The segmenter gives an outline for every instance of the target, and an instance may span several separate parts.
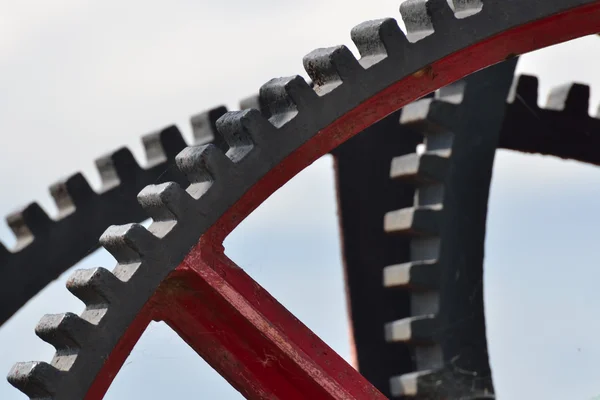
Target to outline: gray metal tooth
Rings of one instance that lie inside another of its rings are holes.
[[[150,217],[155,221],[174,221],[178,220],[184,216],[185,210],[190,208],[194,200],[179,184],[172,182],[168,182],[158,185],[148,185],[138,194],[137,198],[139,203]]]
[[[363,68],[367,68],[377,63],[387,57],[402,58],[406,53],[409,43],[405,35],[398,25],[397,21],[391,18],[377,20],[364,22],[354,27],[351,31],[351,37],[361,55],[359,62]]]
[[[427,0],[408,0],[401,3],[399,10],[406,27],[408,40],[411,42],[415,42],[434,33],[433,23],[427,9]]]
[[[492,400],[496,398],[485,386],[479,387],[479,383],[483,383],[487,379],[484,377],[471,377],[459,371],[457,372],[434,367],[420,371],[392,377],[390,380],[390,386],[392,397],[427,399],[454,399],[477,400]]]
[[[119,185],[124,176],[135,174],[135,171],[141,169],[130,150],[126,148],[122,148],[114,152],[103,156],[96,159],[95,163],[100,175],[103,187],[103,191],[105,191]]]
[[[590,87],[587,85],[576,83],[570,83],[553,88],[550,93],[546,105],[547,109],[562,111],[584,116],[588,116],[589,105]]]
[[[218,148],[210,144],[202,146],[190,147],[183,150],[176,158],[176,162],[178,167],[187,177],[192,184],[187,188],[187,192],[191,194],[195,199],[199,198],[212,186],[213,182],[224,181],[231,175],[234,167],[233,161]],[[232,148],[228,153],[234,151],[239,148]]]
[[[445,0],[408,0],[400,5],[400,11],[408,33],[408,39],[412,42],[418,41],[436,32],[443,34],[450,31],[452,26],[457,21],[453,11]]]
[[[460,19],[465,18],[478,13],[482,10],[483,6],[483,0],[449,0],[449,4],[453,10],[456,17]]]
[[[267,114],[271,116],[269,120],[275,127],[280,127],[292,119],[297,113],[307,109],[317,100],[317,96],[315,92],[301,76],[296,76],[272,79],[260,87],[259,101],[262,106],[262,110],[266,110]]]
[[[436,236],[439,232],[439,222],[441,211],[441,206],[426,206],[428,207],[407,208],[386,213],[384,220],[384,230],[389,233],[408,234],[419,236]]]
[[[402,342],[414,344],[434,344],[435,340],[431,333],[436,332],[436,318],[432,315],[425,315],[427,316],[412,317],[406,318],[388,323],[385,327],[385,337],[388,342]]]
[[[250,109],[255,109],[261,111],[262,111],[262,107],[260,103],[260,99],[258,95],[256,94],[247,97],[241,100],[239,104],[241,110]]]
[[[11,369],[8,375],[7,379],[9,383],[30,397],[30,399],[47,399],[55,394],[60,381],[66,372],[61,371],[47,363],[43,362],[21,362],[15,364]]]
[[[456,115],[459,106],[442,100],[427,98],[409,104],[403,108],[400,118],[400,123],[411,126],[427,135],[432,134],[436,134],[448,132],[454,130],[454,124],[456,120]]]
[[[448,164],[448,158],[440,156],[436,154],[427,154],[429,153],[419,154],[414,153],[394,158],[391,165],[390,176],[393,179],[418,183],[440,183],[444,181]]]
[[[537,107],[538,93],[539,82],[537,77],[529,75],[519,75],[513,82],[506,102],[512,103],[518,100],[532,107]]]
[[[66,349],[81,348],[85,343],[93,326],[92,324],[73,313],[66,313],[62,314],[49,314],[42,317],[35,329],[35,333],[43,340],[52,345],[58,350]]]
[[[99,268],[76,270],[72,274],[67,281],[66,285],[67,289],[88,306],[112,304],[118,300],[118,296],[125,284],[117,278],[113,273],[104,268]]]
[[[220,106],[210,110],[199,113],[191,117],[190,121],[194,138],[194,145],[202,145],[210,143],[220,148],[221,150],[226,151],[228,146],[223,137],[218,132],[216,128],[216,121],[227,112],[227,108],[224,106]]]
[[[262,146],[266,146],[270,140],[277,136],[277,129],[262,115],[260,111],[253,109],[246,109],[248,110],[229,112],[225,114],[217,120],[216,125],[218,130],[224,137],[230,148],[227,154],[235,163],[242,158],[252,149],[253,145]]]
[[[441,88],[437,90],[434,94],[434,98],[449,103],[454,104],[458,104],[462,103],[467,88],[465,80],[460,80],[448,85]]]
[[[433,290],[439,288],[439,274],[441,269],[436,260],[431,261],[423,261],[411,262],[387,266],[383,271],[383,280],[384,286],[389,288],[396,287],[402,287],[417,290]]]
[[[7,223],[15,235],[17,240],[16,251],[22,248],[33,241],[36,236],[46,233],[51,227],[53,223],[51,219],[38,203],[30,203],[29,205],[18,211],[13,212],[6,216]]]
[[[426,385],[435,384],[430,378],[435,371],[425,370],[401,375],[393,377],[390,380],[391,393],[393,397],[399,397],[403,396],[410,397],[416,397],[420,392],[419,387],[425,386],[423,381],[426,381]]]
[[[351,81],[359,75],[363,68],[346,46],[342,45],[334,47],[317,49],[303,57],[303,64],[306,71],[314,83],[317,94],[322,95],[330,92],[346,81]]]
[[[142,144],[144,148],[146,156],[148,166],[153,166],[165,162],[167,159],[167,157],[162,146],[160,136],[161,132],[160,130],[144,135],[142,138]]]
[[[159,239],[147,230],[143,225],[134,223],[135,224],[117,225],[113,225],[106,229],[100,238],[100,243],[106,250],[110,252],[117,261],[121,264],[129,264],[139,262],[149,254],[156,253],[156,249],[159,244]]]
[[[187,144],[183,138],[182,134],[176,126],[172,125],[163,129],[147,134],[142,137],[142,143],[144,147],[148,164],[147,168],[163,163],[170,159],[174,158],[177,153],[187,146]]]
[[[95,193],[85,178],[81,173],[77,173],[65,179],[52,184],[49,189],[51,195],[56,203],[59,213],[59,218],[67,215],[73,212],[79,207],[87,203],[89,199],[97,195]]]

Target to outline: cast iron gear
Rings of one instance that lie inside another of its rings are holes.
[[[255,110],[226,113],[217,122],[217,129],[230,147],[226,154],[213,145],[186,148],[177,157],[178,166],[192,184],[185,190],[175,183],[147,187],[138,195],[141,205],[154,221],[148,229],[136,224],[108,228],[100,241],[119,262],[113,273],[103,269],[76,272],[69,281],[68,288],[88,305],[81,317],[70,314],[44,317],[37,328],[38,334],[58,349],[52,363],[21,363],[14,366],[8,380],[33,398],[68,399],[101,396],[112,378],[104,376],[102,384],[97,383],[98,377],[107,364],[123,362],[110,360],[113,350],[136,324],[131,324],[151,303],[152,296],[160,286],[169,293],[178,292],[171,286],[161,286],[166,277],[188,273],[199,260],[197,275],[215,291],[226,304],[237,304],[247,311],[262,308],[257,298],[269,296],[258,287],[255,298],[247,292],[249,279],[233,267],[220,270],[218,249],[224,236],[263,200],[298,171],[332,148],[410,101],[474,71],[510,56],[597,31],[600,2],[583,0],[508,2],[486,1],[482,10],[480,1],[455,1],[461,12],[480,9],[478,13],[461,20],[456,20],[444,0],[404,2],[401,9],[410,35],[433,34],[415,43],[409,43],[393,20],[372,21],[360,25],[351,33],[363,58],[358,62],[344,46],[317,50],[305,57],[304,64],[315,85],[314,90],[300,77],[273,79],[260,89],[261,104],[267,105],[271,117],[267,119]],[[380,398],[378,392],[340,363],[340,359],[323,343],[306,348],[279,324],[271,329],[259,324],[251,326],[258,330],[267,329],[268,333],[263,339],[284,346],[279,348],[296,367],[307,373],[313,386],[304,387],[302,393],[326,394],[331,398]],[[276,383],[256,376],[250,383],[248,377],[233,375],[223,359],[210,358],[214,354],[202,353],[236,388],[249,397],[260,398]],[[247,321],[255,322],[270,318],[260,312]],[[553,34],[547,34],[551,22],[558,26]],[[298,329],[312,338],[298,322]],[[237,298],[228,290],[238,289]]]

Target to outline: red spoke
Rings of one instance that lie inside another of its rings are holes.
[[[157,294],[154,304],[161,304],[157,315],[167,323],[214,368],[245,396],[251,399],[278,398],[283,399],[381,399],[386,398],[354,369],[279,303],[264,289],[219,250],[215,251],[210,244],[201,243],[191,252],[177,269],[163,284]]]

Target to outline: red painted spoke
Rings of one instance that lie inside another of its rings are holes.
[[[284,399],[384,399],[385,397],[354,369],[279,303],[264,289],[219,250],[215,251],[211,245],[199,244],[162,285],[152,303],[160,305],[156,315],[173,328],[186,342],[239,391],[249,399],[275,398]]]

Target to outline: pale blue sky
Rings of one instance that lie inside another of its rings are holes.
[[[301,57],[313,48],[349,42],[350,28],[363,20],[388,16],[397,17],[398,1],[378,0],[363,3],[335,0],[299,2],[280,1],[275,8],[268,2],[169,2],[147,1],[86,3],[75,0],[0,2],[0,129],[5,142],[0,151],[0,180],[4,187],[0,208],[6,212],[36,198],[52,213],[56,212],[45,190],[49,183],[73,171],[82,170],[97,185],[91,159],[124,143],[143,161],[139,135],[176,122],[189,138],[189,115],[223,102],[234,108],[237,100],[253,92],[270,77],[302,73]],[[594,237],[600,216],[595,200],[600,193],[600,170],[551,158],[500,153],[495,167],[486,245],[486,295],[491,355],[499,400],[542,399],[588,399],[600,393],[600,325],[598,316],[600,271],[595,268],[599,254]],[[298,176],[241,225],[226,241],[227,253],[345,358],[349,355],[331,164],[325,157]],[[204,397],[226,399],[239,397],[168,329],[158,323],[147,331],[109,391],[108,399]],[[32,328],[45,312],[81,311],[82,305],[64,287],[66,275],[46,289],[0,329],[0,373],[4,374],[16,360],[50,359],[53,349],[35,336]],[[518,70],[540,74],[543,99],[549,87],[572,80],[593,83],[593,107],[600,102],[599,58],[585,57],[600,50],[600,40],[594,36],[521,59]],[[115,261],[100,251],[77,267],[112,266]],[[4,381],[0,379],[0,400],[25,398]],[[0,227],[0,238],[9,245],[15,242],[4,225]]]

